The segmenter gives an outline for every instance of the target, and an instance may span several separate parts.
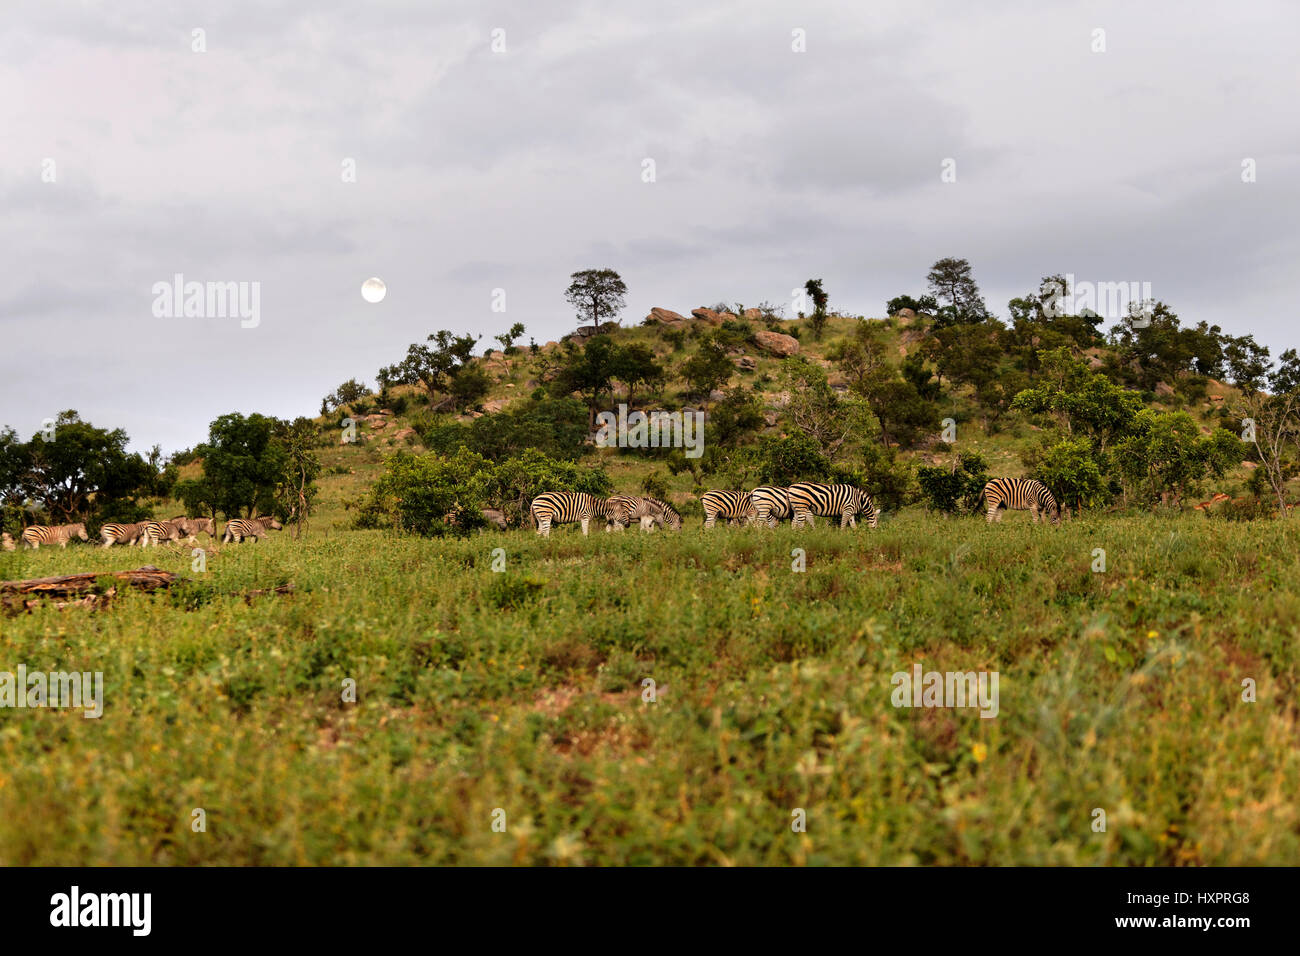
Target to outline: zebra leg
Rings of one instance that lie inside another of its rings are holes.
[[[581,523],[582,535],[587,536],[589,532],[590,517],[584,517],[581,519]]]

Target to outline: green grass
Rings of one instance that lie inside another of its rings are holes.
[[[1011,514],[1000,526],[904,511],[873,531],[728,529],[583,537],[562,528],[547,542],[525,532],[436,541],[343,530],[341,517],[321,519],[302,542],[281,533],[260,544],[219,547],[203,575],[191,572],[189,550],[103,551],[84,546],[0,556],[0,579],[159,565],[194,580],[173,594],[121,594],[105,609],[47,607],[0,619],[0,669],[104,671],[106,704],[100,721],[65,710],[0,710],[0,864],[831,864],[1290,864],[1300,857],[1300,729],[1297,725],[1300,531],[1293,522],[1228,523],[1198,518],[1086,517],[1050,529]],[[1001,712],[992,720],[967,710],[893,708],[890,677],[920,661],[927,670],[998,670]],[[245,599],[239,592],[293,581],[296,595]],[[191,832],[192,809],[206,810],[208,832]],[[1243,678],[1257,681],[1258,702],[1241,701]],[[807,572],[791,572],[794,547],[806,549]],[[795,808],[807,812],[807,833],[790,831]],[[1106,549],[1108,571],[1092,572],[1094,548]],[[1106,810],[1107,832],[1092,832],[1093,808]],[[356,680],[358,703],[342,702],[344,680]],[[506,572],[490,570],[495,547],[505,548]],[[656,681],[657,702],[642,702],[645,677]],[[506,833],[492,830],[495,809],[505,810]]]

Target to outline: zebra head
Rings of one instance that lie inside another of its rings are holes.
[[[85,523],[77,523],[66,526],[70,537],[76,537],[83,542],[88,541],[88,536]]]
[[[869,526],[874,529],[878,527],[879,515],[879,509],[875,507],[869,495],[861,489],[857,489],[858,499],[858,512],[868,514]]]
[[[283,530],[283,525],[278,520],[273,517],[263,517],[265,518],[259,519],[265,528],[272,530]]]

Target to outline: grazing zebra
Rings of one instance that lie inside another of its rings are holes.
[[[71,537],[75,537],[82,541],[89,541],[84,522],[57,526],[50,526],[34,525],[24,529],[21,535],[22,544],[36,551],[43,544],[56,544],[65,549]]]
[[[11,535],[7,532],[0,533],[0,550],[7,551],[13,551],[17,548]]]
[[[682,518],[679,512],[668,503],[652,497],[643,497],[642,500],[645,504],[647,515],[642,524],[648,531],[655,523],[661,526],[665,525],[673,531],[680,531],[682,527]],[[651,524],[647,525],[647,519]]]
[[[757,522],[775,528],[779,520],[787,519],[793,517],[793,510],[788,489],[783,487],[761,486],[751,491]]]
[[[721,516],[733,520],[739,520],[747,524],[755,518],[755,506],[750,493],[743,491],[708,491],[700,498],[704,514],[704,529],[713,528],[717,517]]]
[[[619,514],[611,504],[609,499],[597,497],[587,493],[573,492],[546,492],[536,497],[531,503],[530,514],[539,534],[548,538],[552,524],[580,522],[583,535],[588,535],[590,522],[593,517],[599,516],[616,521]]]
[[[1010,510],[1029,510],[1035,523],[1039,522],[1040,514],[1050,515],[1053,525],[1060,523],[1060,508],[1052,494],[1042,482],[1032,479],[997,478],[988,482],[983,489],[983,496],[987,505],[986,522],[1000,521],[1002,517],[1001,507]]]
[[[129,546],[135,544],[139,539],[147,522],[137,522],[128,524],[114,523],[108,523],[102,526],[100,534],[104,542],[103,549],[108,549],[114,544],[123,544]]]
[[[839,515],[841,519],[841,528],[856,525],[856,514],[863,513],[873,529],[878,525],[878,513],[867,493],[851,485],[841,484],[799,483],[789,487],[788,491],[793,513],[793,527],[801,527],[805,522],[809,527],[814,526],[813,515],[832,517]]]
[[[503,531],[507,530],[508,524],[504,513],[495,509],[481,509],[480,513],[485,524]],[[443,518],[443,523],[452,527],[459,527],[460,523],[457,511],[452,511],[445,514]]]
[[[281,530],[283,526],[278,520],[269,516],[263,516],[253,519],[233,519],[227,522],[222,543],[226,543],[232,540],[237,544],[242,543],[243,538],[250,538],[260,542],[261,538],[266,537],[269,530]]]

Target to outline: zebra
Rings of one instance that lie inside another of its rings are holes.
[[[214,521],[211,517],[201,518],[182,517],[170,519],[178,524],[191,542],[196,541],[196,535],[200,532],[207,533],[210,537],[215,538],[215,526]]]
[[[1009,510],[1029,510],[1035,523],[1039,522],[1040,514],[1050,515],[1053,524],[1058,525],[1060,521],[1060,507],[1051,493],[1043,483],[1034,479],[1012,478],[995,478],[985,485],[982,494],[987,505],[986,522],[1000,521],[1003,513],[1000,507]]]
[[[708,491],[700,498],[704,514],[704,529],[713,528],[717,517],[721,516],[733,520],[739,520],[748,525],[756,516],[755,506],[750,493],[743,491]]]
[[[0,534],[0,550],[8,552],[16,550],[16,546],[11,534],[6,531]]]
[[[838,514],[841,519],[841,527],[856,526],[856,514],[863,513],[873,529],[878,526],[878,513],[867,493],[851,485],[842,484],[799,483],[789,487],[788,491],[793,513],[793,527],[800,527],[806,522],[809,527],[815,526],[814,515],[833,517]]]
[[[150,521],[144,522],[139,534],[139,546],[143,549],[151,545],[157,547],[160,541],[178,541],[183,537],[187,537],[192,544],[196,540],[183,526],[184,518],[165,521]]]
[[[678,511],[669,504],[653,497],[643,496],[641,500],[645,503],[647,515],[643,520],[643,525],[648,531],[654,525],[666,526],[673,531],[680,531],[683,523],[682,517]]]
[[[617,521],[621,514],[609,500],[586,493],[561,491],[544,493],[537,496],[530,505],[530,515],[539,535],[548,538],[552,524],[580,522],[583,535],[587,535],[592,518],[598,516]]]
[[[35,525],[27,527],[21,534],[22,544],[34,550],[38,550],[41,544],[56,544],[65,549],[71,537],[75,537],[82,541],[88,541],[88,537],[84,523],[74,523],[56,526]]]
[[[793,512],[788,488],[771,486],[761,486],[751,491],[757,522],[767,525],[772,528],[776,527],[779,520],[792,518]]]
[[[124,544],[128,546],[135,544],[139,539],[147,522],[137,522],[128,524],[116,523],[105,523],[100,530],[100,534],[104,542],[104,549],[111,548],[113,544]]]
[[[266,537],[269,530],[280,530],[284,527],[279,521],[270,516],[263,516],[253,519],[232,519],[227,522],[222,542],[224,544],[232,540],[239,545],[245,537],[260,542],[261,538]]]

